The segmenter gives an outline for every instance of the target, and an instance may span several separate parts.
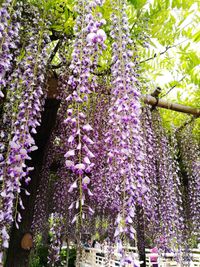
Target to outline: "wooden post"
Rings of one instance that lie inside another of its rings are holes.
[[[142,97],[144,103],[154,106],[154,105],[161,108],[168,109],[175,111],[184,113],[194,115],[198,117],[200,116],[200,108],[196,108],[179,104],[175,103],[172,103],[162,99],[158,99],[150,95],[146,95]]]

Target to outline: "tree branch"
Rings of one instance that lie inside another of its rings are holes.
[[[48,67],[50,65],[55,56],[58,51],[58,50],[62,44],[64,37],[65,36],[62,36],[57,43],[50,56],[47,63]]]
[[[60,64],[54,65],[50,65],[50,68],[53,69],[58,69],[62,67],[63,65],[64,67],[64,63],[62,62],[58,63]]]
[[[142,63],[149,61],[155,58],[159,55],[163,55],[165,53],[170,49],[176,47],[180,45],[184,42],[188,40],[187,38],[186,40],[182,41],[179,43],[175,45],[169,46],[167,46],[165,50],[157,54],[155,52],[154,56],[142,61],[138,62],[139,64]],[[111,73],[111,69],[110,69],[114,63],[112,63],[107,70],[105,70],[101,72],[93,72],[94,75],[100,76],[107,75]]]
[[[154,55],[154,56],[141,61],[138,63],[143,63],[154,59],[155,58],[159,55],[163,55],[164,54],[170,49],[176,47],[180,45],[184,42],[188,40],[187,38],[186,40],[184,40],[177,44],[171,46],[167,46],[164,51],[161,52],[157,54],[156,52]]]
[[[172,86],[165,94],[161,96],[161,98],[166,96],[167,95],[180,83],[186,76],[185,74],[178,82],[178,83]]]

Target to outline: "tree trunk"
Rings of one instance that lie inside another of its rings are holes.
[[[143,208],[139,206],[136,207],[137,221],[137,243],[139,254],[139,260],[143,262],[140,266],[142,267],[146,267],[145,247],[145,236],[144,219]]]
[[[26,196],[23,189],[21,195],[22,199],[25,210],[21,210],[22,220],[18,229],[13,225],[11,230],[10,241],[6,259],[5,267],[29,267],[29,257],[30,251],[26,251],[21,248],[21,240],[24,234],[30,231],[34,212],[34,205],[36,197],[37,190],[39,185],[40,174],[42,167],[44,159],[44,153],[50,136],[53,128],[55,124],[57,112],[59,105],[59,101],[55,99],[47,99],[45,105],[44,110],[42,116],[42,121],[37,133],[35,137],[36,145],[38,146],[38,150],[34,151],[31,156],[32,160],[29,164],[34,167],[34,171],[30,174],[31,182],[27,187],[24,183],[21,188],[25,188],[30,194],[30,196]]]

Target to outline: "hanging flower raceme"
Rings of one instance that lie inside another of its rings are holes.
[[[54,223],[52,225],[51,229],[53,237],[52,238],[49,250],[49,261],[53,267],[54,263],[58,262],[60,258],[60,252],[63,241],[66,241],[67,238],[72,237],[73,237],[73,232],[75,231],[74,227],[75,226],[71,224],[72,216],[71,211],[69,208],[70,204],[69,201],[71,200],[70,195],[68,192],[69,186],[68,182],[67,184],[66,181],[65,173],[66,175],[65,166],[64,166],[57,171],[57,180],[54,187],[54,194],[53,199],[54,205],[52,217]]]
[[[115,199],[114,195],[115,191],[110,189],[112,188],[107,187],[106,180],[108,165],[106,161],[106,145],[104,141],[105,139],[105,134],[107,130],[108,111],[109,107],[109,98],[106,96],[99,93],[94,100],[93,97],[94,104],[95,102],[94,108],[91,112],[91,121],[93,128],[93,139],[96,141],[94,147],[94,152],[95,156],[94,161],[95,165],[91,174],[90,179],[94,182],[92,183],[93,193],[92,200],[95,205],[95,211],[98,213],[94,215],[96,216],[97,214],[101,215],[106,212],[111,211],[112,201],[108,203],[108,196],[113,196],[109,198],[113,200]]]
[[[60,216],[57,204],[58,204],[60,208],[59,201],[57,201],[58,193],[55,187],[55,183],[51,180],[52,172],[52,167],[53,165],[53,176],[58,176],[58,169],[64,169],[65,165],[64,157],[66,145],[66,136],[69,130],[66,125],[63,121],[63,117],[65,116],[67,102],[66,99],[68,96],[69,92],[67,92],[66,87],[67,86],[66,77],[68,77],[68,72],[65,72],[59,76],[58,83],[58,92],[57,98],[61,101],[57,116],[56,124],[51,135],[49,142],[46,149],[45,162],[43,168],[41,172],[41,178],[37,194],[34,210],[34,216],[31,228],[35,236],[36,235],[42,233],[45,229],[45,225],[48,220],[49,214],[56,211],[57,217]],[[66,171],[64,174],[63,171],[59,173],[60,177],[57,179],[61,180],[61,179],[66,181]],[[52,199],[52,195],[55,200],[54,202],[50,201]],[[68,191],[68,188],[64,187],[67,191]],[[44,218],[48,218],[45,222]],[[57,250],[59,255],[60,250]],[[55,223],[52,227],[56,226]],[[63,193],[66,194],[67,192]],[[51,245],[54,246],[54,244]]]
[[[192,132],[193,130],[193,124],[186,127],[181,133],[177,134],[178,138],[178,141],[180,149],[180,154],[183,167],[184,175],[188,182],[185,190],[186,194],[185,198],[189,200],[187,205],[188,209],[188,214],[186,214],[190,235],[189,233],[189,238],[195,237],[196,238],[200,238],[200,230],[199,232],[200,226],[200,154],[199,145],[197,141],[194,137]]]
[[[33,233],[34,237],[37,237],[37,235],[42,234],[46,231],[46,228],[48,228],[48,221],[50,210],[51,212],[52,201],[49,201],[52,199],[53,189],[54,188],[51,181],[51,176],[50,169],[55,159],[52,155],[55,155],[55,151],[53,146],[52,145],[52,137],[47,147],[47,150],[45,154],[45,163],[41,171],[40,178],[40,183],[38,187],[36,198],[34,206],[34,213],[31,228],[31,232]]]
[[[31,134],[36,134],[36,127],[40,126],[41,113],[44,102],[43,100],[44,94],[43,90],[45,81],[44,75],[45,71],[45,66],[47,59],[47,54],[44,48],[45,45],[44,34],[45,21],[41,19],[36,12],[35,22],[37,22],[37,27],[30,30],[29,42],[23,52],[24,56],[21,60],[11,76],[12,82],[9,89],[10,90],[9,94],[13,94],[13,98],[11,98],[11,103],[6,103],[4,115],[4,123],[7,124],[7,118],[9,118],[10,127],[8,136],[7,137],[7,146],[4,152],[3,159],[1,163],[1,175],[3,183],[1,194],[0,230],[4,227],[7,231],[14,220],[17,228],[18,224],[21,220],[21,214],[17,211],[17,207],[19,204],[22,210],[24,207],[20,197],[21,185],[23,180],[27,185],[30,181],[29,172],[34,169],[25,164],[26,161],[31,159],[29,155],[32,151],[36,150],[35,142]],[[1,235],[1,247],[7,247],[8,242],[7,235]],[[9,114],[12,109],[18,111],[15,113]],[[24,192],[28,195],[30,194],[26,191]]]
[[[4,95],[3,90],[8,83],[7,76],[8,72],[10,74],[11,71],[13,67],[17,54],[18,56],[19,37],[20,23],[18,22],[20,18],[21,14],[21,5],[19,2],[18,4],[16,0],[6,0],[2,5],[0,9],[0,99],[4,97]]]
[[[136,202],[140,205],[142,204],[146,186],[143,176],[143,165],[144,155],[142,151],[142,142],[140,120],[140,94],[135,82],[137,81],[134,71],[134,64],[132,61],[133,53],[129,48],[132,43],[129,30],[128,19],[126,13],[126,1],[121,1],[111,2],[114,8],[114,12],[111,17],[112,21],[111,36],[114,42],[112,43],[113,54],[112,58],[113,62],[111,71],[112,77],[111,102],[111,106],[109,110],[109,129],[106,140],[108,152],[108,162],[109,166],[108,179],[117,186],[116,190],[119,196],[118,214],[116,222],[117,226],[115,233],[117,239],[122,237],[124,239],[128,238],[135,239],[135,231],[133,227],[133,222],[135,215]]]
[[[72,74],[68,80],[68,86],[72,94],[68,96],[68,107],[65,122],[67,126],[70,130],[66,145],[65,162],[66,168],[72,172],[74,178],[68,193],[73,194],[78,191],[78,197],[73,207],[77,212],[72,222],[76,222],[80,224],[87,214],[92,214],[93,212],[90,206],[86,206],[86,198],[92,196],[92,193],[90,189],[90,179],[86,177],[91,171],[94,165],[93,160],[94,156],[92,149],[94,142],[91,138],[92,126],[89,124],[87,116],[90,95],[94,89],[94,83],[90,82],[92,78],[91,72],[96,64],[98,55],[101,50],[105,48],[104,42],[106,38],[105,32],[100,28],[105,22],[104,20],[100,20],[101,18],[100,14],[95,14],[95,9],[97,5],[102,5],[102,1],[92,1],[82,0],[77,3],[77,9],[78,15],[74,29],[75,34],[75,38],[72,55],[72,59],[70,67]]]
[[[63,240],[67,235],[71,237],[73,232],[74,231],[68,232],[69,229],[74,230],[70,222],[72,219],[72,214],[69,208],[71,202],[75,201],[74,199],[68,192],[71,181],[71,176],[69,171],[66,171],[64,156],[67,142],[66,137],[70,128],[67,127],[63,120],[66,112],[66,106],[68,103],[67,98],[70,93],[66,90],[67,86],[68,70],[59,76],[58,83],[58,93],[57,98],[61,101],[57,116],[56,124],[51,135],[50,140],[47,147],[44,166],[42,170],[40,184],[38,189],[34,212],[34,217],[31,228],[35,236],[44,232],[48,226],[48,219],[50,215],[53,222],[51,228],[52,237],[49,252],[49,263],[53,265],[60,260],[60,250]],[[53,201],[51,200],[53,195]]]
[[[180,172],[177,155],[177,146],[172,133],[171,138],[171,145],[169,142],[166,134],[163,128],[161,118],[158,111],[151,112],[150,107],[144,107],[142,115],[143,132],[145,157],[145,161],[144,168],[146,183],[148,185],[146,194],[148,194],[149,204],[145,203],[144,209],[145,219],[145,230],[147,231],[147,235],[151,237],[154,243],[162,250],[172,250],[176,251],[183,248],[183,234],[184,228],[183,215],[183,206],[181,193]],[[182,254],[177,253],[177,257]],[[148,207],[152,208],[149,211]]]
[[[156,168],[157,164],[156,162],[157,158],[155,153],[156,151],[156,141],[152,123],[152,116],[151,112],[150,107],[146,106],[148,107],[143,107],[143,111],[141,115],[142,126],[143,146],[143,150],[145,155],[144,168],[144,175],[146,182],[147,188],[146,186],[146,191],[145,195],[148,195],[148,199],[144,199],[144,205],[143,209],[145,216],[145,222],[146,226],[145,230],[147,231],[149,235],[153,236],[158,232],[159,228],[159,208],[158,204],[159,194],[159,190],[157,180],[157,173]],[[149,231],[154,231],[150,233]]]
[[[56,266],[60,259],[60,253],[59,255],[62,245],[61,239],[62,240],[61,234],[63,229],[62,228],[62,224],[59,222],[64,218],[60,218],[60,216],[56,213],[55,212],[51,218],[51,224],[52,224],[50,229],[51,235],[51,245],[49,250],[48,263],[52,264],[50,265],[52,266]]]
[[[175,148],[171,148],[165,132],[162,126],[161,119],[159,113],[155,111],[153,114],[153,127],[155,136],[156,144],[154,154],[156,158],[156,166],[158,190],[159,194],[157,199],[158,215],[158,219],[160,223],[160,226],[157,233],[157,243],[160,249],[165,250],[181,249],[182,237],[182,232],[184,228],[183,222],[182,211],[182,202],[180,194],[180,181],[178,164],[175,156],[172,152]]]

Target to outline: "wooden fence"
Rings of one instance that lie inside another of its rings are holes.
[[[126,256],[132,255],[135,259],[134,263],[126,263],[122,265],[120,262],[121,255],[118,253],[116,248],[111,249],[113,253],[108,253],[108,248],[99,249],[89,248],[84,250],[82,260],[80,263],[80,267],[134,267],[138,266],[139,267],[142,262],[139,262],[138,250],[134,247],[126,247]],[[192,249],[190,253],[190,258],[187,262],[183,262],[179,263],[176,260],[175,253],[167,253],[163,254],[153,253],[150,252],[150,249],[145,249],[146,254],[146,267],[183,267],[200,267],[200,249]],[[153,262],[151,261],[153,257],[158,260]]]

